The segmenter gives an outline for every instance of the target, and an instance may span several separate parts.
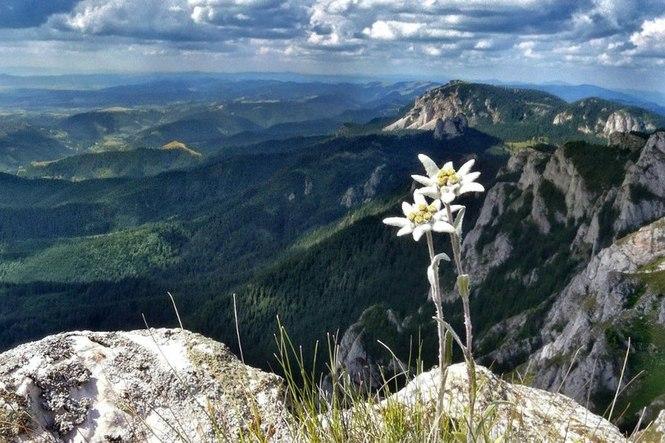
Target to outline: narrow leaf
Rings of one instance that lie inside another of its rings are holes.
[[[440,260],[451,261],[448,255],[444,253],[439,253],[433,257],[431,263],[427,269],[427,275],[430,285],[435,286],[435,279],[438,274],[439,264]]]
[[[457,234],[461,236],[462,232],[463,221],[466,207],[462,207],[458,212],[455,218],[454,223],[454,227],[457,233]]]

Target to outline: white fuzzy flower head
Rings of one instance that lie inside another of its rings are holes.
[[[454,169],[452,162],[447,162],[440,169],[433,160],[424,154],[417,156],[425,168],[427,176],[413,175],[412,179],[426,186],[416,192],[435,199],[440,199],[444,204],[449,204],[459,195],[470,192],[484,192],[485,188],[480,184],[474,181],[480,176],[480,172],[470,172],[470,171],[476,160],[470,160],[465,163],[457,170]]]
[[[414,203],[402,202],[402,210],[405,217],[390,217],[383,220],[386,225],[399,227],[398,236],[412,234],[413,238],[417,241],[421,238],[423,234],[429,231],[450,233],[455,232],[455,228],[449,222],[446,211],[441,211],[441,200],[436,200],[429,205],[424,196],[420,194],[414,194]],[[455,205],[450,208],[454,211],[458,210],[462,207]]]

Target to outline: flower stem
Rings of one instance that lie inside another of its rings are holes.
[[[447,372],[447,362],[446,349],[447,333],[445,327],[446,323],[443,314],[442,299],[439,281],[438,273],[435,273],[434,282],[431,289],[432,293],[432,299],[435,306],[436,313],[439,350],[438,361],[439,359],[440,380],[438,396],[436,407],[436,415],[435,424],[438,433],[439,425],[443,411],[444,392]],[[435,255],[432,236],[431,232],[426,232],[426,235],[430,261],[434,260]]]
[[[460,233],[456,232],[450,234],[451,238],[451,245],[455,264],[458,276],[457,281],[457,286],[462,301],[466,336],[466,345],[463,349],[467,367],[469,404],[469,431],[468,438],[471,442],[473,438],[472,430],[474,419],[475,400],[477,387],[475,368],[475,362],[473,356],[473,340],[469,298],[470,296],[470,285],[469,276],[464,273],[461,252],[462,241]],[[453,217],[452,210],[449,204],[445,204],[446,209],[449,221],[454,221]]]

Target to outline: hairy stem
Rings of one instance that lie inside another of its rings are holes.
[[[467,367],[469,404],[469,440],[473,441],[473,436],[472,431],[474,419],[475,400],[477,387],[475,368],[475,362],[473,356],[473,339],[469,297],[470,297],[470,284],[468,275],[464,273],[461,252],[462,243],[460,234],[456,232],[450,234],[453,256],[458,275],[457,286],[462,300],[466,338],[466,345],[463,349]],[[446,211],[450,222],[454,220],[451,208],[449,204],[445,204]]]
[[[445,325],[447,324],[444,319],[443,313],[442,300],[439,282],[438,273],[435,273],[434,282],[431,289],[433,302],[435,306],[436,313],[439,351],[439,357],[440,383],[436,408],[436,418],[435,423],[438,431],[440,421],[443,411],[444,390],[445,386],[447,365],[446,346],[446,332]],[[431,231],[426,233],[429,254],[430,258],[430,262],[434,259],[435,255]]]

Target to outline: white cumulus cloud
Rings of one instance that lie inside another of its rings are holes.
[[[364,29],[362,33],[373,39],[386,40],[394,40],[398,38],[410,38],[416,36],[423,29],[424,25],[423,23],[413,23],[394,21],[386,21],[380,20],[373,23],[371,27]]]
[[[639,51],[661,51],[665,54],[665,15],[650,20],[646,20],[642,23],[641,28],[638,32],[633,33],[630,37],[630,41],[636,46]]]

